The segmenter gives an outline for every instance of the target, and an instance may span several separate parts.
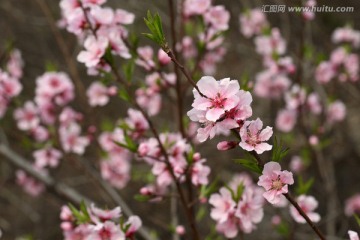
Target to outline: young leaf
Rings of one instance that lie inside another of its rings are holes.
[[[235,163],[237,163],[241,165],[245,168],[253,172],[260,174],[262,173],[262,169],[260,167],[257,163],[257,162],[252,159],[234,159]]]
[[[276,136],[275,135],[274,141],[272,153],[271,160],[275,162],[279,162],[288,154],[289,148],[283,148],[282,144],[282,140],[278,141]]]
[[[300,195],[308,193],[308,192],[312,186],[314,182],[314,178],[309,179],[308,181],[304,182],[302,177],[300,175],[298,178],[298,184],[296,190],[297,195]]]

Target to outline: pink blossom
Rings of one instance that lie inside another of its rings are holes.
[[[186,231],[183,225],[178,225],[177,227],[176,225],[175,232],[180,235],[184,235]]]
[[[211,26],[212,28],[218,31],[223,31],[228,30],[229,26],[230,13],[226,10],[224,6],[220,5],[217,6],[214,6],[209,9],[204,15],[204,21],[212,25]]]
[[[293,174],[287,171],[281,171],[281,167],[279,163],[275,162],[269,162],[264,165],[264,168],[262,174],[259,178],[258,185],[263,187],[267,191],[263,195],[266,200],[272,204],[276,204],[280,202],[283,197],[282,193],[283,194],[288,192],[288,185],[292,185],[294,183]]]
[[[346,107],[344,103],[339,100],[337,100],[329,105],[327,111],[327,121],[331,123],[339,122],[344,120],[346,115]]]
[[[253,9],[249,11],[247,11],[239,16],[240,21],[241,29],[240,27],[241,32],[245,37],[249,38],[253,36],[254,35],[260,34],[265,27],[267,27],[268,23],[265,14],[259,9]]]
[[[37,127],[31,129],[30,131],[30,135],[38,142],[43,142],[47,140],[48,140],[50,135],[48,131],[45,127],[41,126],[37,126]]]
[[[114,22],[121,24],[128,25],[133,23],[135,19],[135,15],[134,14],[122,9],[116,9],[115,11]]]
[[[314,212],[313,211],[317,208],[318,204],[318,202],[313,196],[301,195],[297,198],[297,202],[300,207],[310,219],[313,222],[319,222],[321,218],[319,214]],[[294,206],[290,206],[290,214],[296,222],[301,223],[306,223],[306,221],[300,214]]]
[[[129,227],[126,232],[126,237],[128,238],[132,238],[134,236],[135,232],[139,230],[142,225],[142,223],[141,219],[137,216],[130,216],[128,220],[125,224],[125,226],[129,225]]]
[[[204,165],[204,164],[206,160],[204,159],[196,161],[192,166],[191,171],[191,177],[192,183],[196,186],[203,185],[207,185],[209,181],[208,178],[209,175],[211,170],[209,166]]]
[[[286,49],[286,43],[284,39],[282,37],[278,28],[273,28],[270,35],[258,36],[255,38],[256,50],[259,54],[267,56],[271,56],[272,54],[276,54],[281,55],[285,53]]]
[[[73,11],[69,11],[69,12],[63,10],[63,13],[66,24],[66,27],[67,31],[79,36],[84,33],[83,32],[87,23],[83,10],[79,7],[76,7]]]
[[[284,132],[290,132],[294,127],[296,123],[297,119],[297,113],[295,110],[283,109],[278,112],[276,120],[276,128],[281,131]]]
[[[59,116],[59,121],[62,127],[63,126],[67,126],[74,122],[80,121],[83,120],[83,116],[81,113],[77,112],[73,109],[70,107],[65,107],[62,111]]]
[[[42,183],[27,175],[24,171],[20,170],[17,170],[16,173],[16,183],[21,186],[25,192],[34,197],[39,196],[45,189],[45,185]]]
[[[11,98],[19,95],[22,89],[22,86],[19,81],[15,78],[11,76],[6,72],[3,72],[0,68],[0,93],[5,99],[7,98]]]
[[[121,154],[118,153],[114,154],[110,154],[108,158],[107,159],[103,159],[100,164],[102,177],[106,180],[112,185],[117,188],[120,189],[124,188],[130,179],[130,167],[129,160],[127,156],[127,154]]]
[[[80,155],[84,154],[85,150],[89,143],[89,139],[88,138],[84,136],[80,136],[81,132],[81,128],[77,123],[73,122],[67,126],[61,126],[59,129],[60,140],[63,148],[65,152],[72,152]]]
[[[359,240],[360,239],[357,233],[353,231],[349,230],[348,232],[350,239],[351,240]]]
[[[305,166],[303,160],[302,161],[301,157],[297,156],[293,156],[291,159],[289,166],[289,167],[292,172],[299,173],[305,169]]]
[[[357,54],[352,54],[348,55],[344,62],[345,74],[346,78],[342,78],[340,76],[340,80],[343,81],[349,80],[353,82],[355,82],[359,80],[359,58]]]
[[[60,218],[61,220],[66,221],[73,221],[74,219],[74,218],[70,209],[67,205],[65,205],[61,207]]]
[[[113,9],[109,8],[104,8],[95,5],[90,8],[89,15],[94,21],[95,22],[95,26],[104,25],[108,25],[112,23],[114,19],[114,13]]]
[[[315,74],[315,78],[318,82],[323,84],[328,82],[335,77],[336,73],[336,71],[332,63],[331,62],[323,61],[325,62],[321,62],[316,69]]]
[[[165,65],[166,65],[171,62],[171,58],[168,56],[166,52],[165,52],[161,49],[159,49],[158,54],[158,59],[160,64]]]
[[[101,59],[104,55],[107,47],[108,47],[109,43],[108,39],[104,37],[100,36],[96,39],[92,34],[85,39],[84,46],[86,50],[81,51],[77,57],[78,61],[85,64],[87,68],[94,67],[100,63]]]
[[[278,215],[274,215],[271,219],[271,223],[275,226],[276,226],[280,225],[282,220],[280,216]]]
[[[134,136],[133,137],[137,138],[143,135],[143,134],[149,127],[148,121],[146,119],[140,111],[133,109],[129,108],[131,109],[128,109],[128,118],[125,119],[125,121],[128,127],[134,132]]]
[[[109,101],[109,89],[100,82],[93,82],[87,90],[86,94],[87,94],[88,99],[90,107],[91,106],[105,106]]]
[[[186,0],[184,3],[184,12],[185,16],[197,15],[201,15],[203,14],[210,8],[211,4],[211,0]]]
[[[239,143],[240,142],[232,141],[222,141],[217,144],[217,149],[221,151],[225,151],[235,148]]]
[[[306,20],[310,21],[314,19],[315,17],[315,12],[311,11],[303,11],[302,14],[303,18]],[[317,5],[317,4],[316,0],[307,0],[304,5],[304,6],[309,8],[310,9],[311,9]]]
[[[310,145],[315,146],[319,144],[319,138],[315,135],[311,135],[308,140]]]
[[[286,75],[282,74],[277,74],[271,71],[267,70],[264,71],[259,73],[255,76],[256,82],[254,87],[254,91],[257,96],[265,98],[280,98],[283,94],[289,87],[290,85],[290,81],[288,77]]]
[[[209,202],[213,207],[210,214],[212,219],[220,223],[223,223],[227,221],[230,215],[234,213],[235,211],[236,204],[232,198],[231,192],[227,189],[223,187],[223,188],[220,189],[220,193],[212,194],[209,200]]]
[[[189,59],[195,57],[197,54],[197,48],[196,48],[192,38],[188,36],[185,36],[181,41],[181,42],[177,44],[176,48],[179,53],[180,51],[185,59]]]
[[[321,102],[319,96],[317,93],[313,92],[314,93],[309,94],[307,100],[307,105],[310,110],[312,113],[317,115],[321,113],[322,109],[322,107]]]
[[[96,222],[98,222],[97,219],[101,222],[105,222],[109,220],[116,219],[118,219],[121,215],[121,211],[120,207],[117,207],[113,209],[109,210],[103,210],[99,208],[96,207],[95,204],[91,204],[90,211],[93,217],[95,217]]]
[[[253,229],[255,229],[255,224],[259,223],[263,219],[264,213],[263,209],[264,201],[261,195],[264,192],[259,188],[246,187],[246,188],[242,195],[240,200],[237,205],[237,209],[235,215],[237,217],[240,219],[240,227],[243,232],[248,233],[252,232]]]
[[[245,150],[248,151],[254,151],[259,154],[263,153],[264,151],[268,151],[272,149],[272,146],[267,143],[264,142],[268,140],[269,140],[273,133],[272,127],[267,126],[266,128],[262,130],[263,125],[262,121],[258,118],[256,120],[250,121],[246,121],[242,127],[241,126],[240,133],[241,141],[239,145],[241,147]]]
[[[59,163],[60,158],[62,158],[62,153],[58,150],[54,148],[50,147],[46,148],[40,149],[33,153],[33,156],[35,160],[35,165],[40,168],[43,168],[47,166],[52,167],[57,167]]]
[[[341,43],[345,42],[346,43],[350,43],[356,48],[360,47],[360,31],[358,31],[354,30],[349,27],[345,27],[341,28],[338,28],[333,32],[332,37],[332,41],[335,43]]]
[[[111,221],[107,221],[103,223],[98,223],[98,224],[92,227],[92,233],[90,234],[89,235],[88,239],[95,240],[105,240],[103,239],[112,240],[125,240],[126,238],[124,233],[120,230],[120,226],[115,224]]]
[[[219,81],[216,81],[213,77],[205,76],[198,81],[197,85],[200,90],[206,97],[201,96],[195,89],[193,91],[195,99],[192,105],[194,109],[207,111],[206,112],[205,116],[207,120],[214,122],[219,119],[221,115],[225,113],[225,111],[229,110],[234,107],[238,104],[239,98],[237,94],[240,89],[239,84],[237,80],[230,80],[230,78],[226,78]]]
[[[25,131],[30,130],[37,127],[39,125],[40,121],[40,120],[38,116],[38,109],[34,103],[30,101],[28,101],[25,103],[23,108],[19,108],[14,111],[14,117],[17,122],[17,125],[20,130],[24,130]]]
[[[336,49],[332,51],[330,58],[330,62],[336,66],[337,66],[343,63],[348,54],[345,48],[343,47],[339,47]]]
[[[355,213],[360,213],[360,194],[357,194],[349,198],[345,201],[345,215],[350,216],[351,216]]]
[[[146,110],[150,117],[158,114],[161,108],[161,95],[158,93],[149,88],[148,89],[144,89],[138,88],[135,93],[136,95],[136,101],[140,106]]]
[[[155,63],[153,60],[153,50],[150,46],[147,46],[143,47],[139,47],[137,50],[138,55],[138,59],[134,62],[138,65],[142,67],[146,70],[149,71],[153,68],[155,67]]]
[[[292,86],[291,90],[285,93],[285,99],[286,105],[288,109],[298,109],[298,107],[304,104],[306,99],[306,93],[304,89],[299,86],[299,85],[296,84]]]
[[[36,80],[35,101],[40,108],[43,106],[50,106],[55,103],[62,106],[74,99],[74,86],[69,77],[66,73],[60,72],[47,72],[40,76]]]
[[[17,79],[21,78],[23,74],[23,70],[22,69],[24,65],[24,63],[22,59],[21,52],[17,49],[15,49],[10,53],[9,58],[6,67],[9,74],[16,79]]]

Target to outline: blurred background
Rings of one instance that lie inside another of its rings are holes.
[[[21,51],[25,64],[23,81],[24,89],[19,98],[20,103],[33,98],[34,94],[35,79],[46,71],[46,66],[53,65],[59,70],[77,75],[86,87],[95,79],[87,76],[85,67],[76,61],[77,54],[81,50],[75,37],[64,30],[58,29],[54,24],[60,17],[59,0],[0,0],[0,50],[10,43]],[[334,162],[338,207],[335,211],[337,215],[328,217],[326,207],[327,197],[316,163],[312,164],[306,173],[308,177],[313,176],[316,181],[311,191],[320,202],[319,212],[323,218],[319,226],[325,230],[326,221],[336,218],[336,230],[340,237],[335,239],[344,239],[348,229],[359,229],[354,219],[344,217],[343,210],[345,199],[360,191],[360,90],[359,81],[353,84],[330,85],[328,89],[346,104],[348,113],[346,120],[335,127],[332,134],[330,147],[324,149],[324,160]],[[50,193],[45,193],[35,198],[28,196],[15,182],[15,168],[0,155],[0,228],[4,233],[2,239],[9,240],[22,236],[31,236],[35,239],[62,239],[59,216],[60,207],[67,203]],[[255,75],[262,70],[261,57],[256,54],[253,41],[243,37],[239,30],[239,14],[247,8],[251,8],[274,4],[291,5],[294,1],[276,0],[245,0],[219,0],[214,3],[224,5],[231,14],[230,29],[226,35],[225,46],[228,50],[223,60],[218,66],[215,78],[229,77],[239,80],[245,72],[252,81]],[[316,52],[328,56],[335,46],[331,41],[331,35],[335,28],[350,24],[356,29],[360,29],[360,0],[319,0],[317,5],[338,6],[354,6],[354,13],[317,13],[315,19],[306,30]],[[101,189],[93,178],[85,173],[84,169],[72,159],[65,159],[63,164],[51,173],[54,178],[76,189],[84,195],[108,207],[115,207],[114,203]],[[157,203],[140,203],[135,201],[133,197],[144,183],[132,180],[128,187],[119,192],[136,213],[142,217],[147,226],[158,230],[162,239],[168,239],[167,228],[169,202]],[[142,20],[148,9],[159,12],[162,17],[167,33],[169,20],[167,13],[167,0],[108,0],[107,4],[116,8],[122,8],[134,13],[136,17],[135,23],[130,26],[130,31],[139,34],[147,31]],[[213,169],[211,178],[217,176],[224,181],[228,181],[235,172],[244,171],[241,167],[233,163],[232,159],[241,155],[241,149],[225,152],[217,152],[216,141],[211,141],[197,147]],[[294,57],[297,53],[299,36],[302,23],[295,13],[267,13],[271,25],[279,27],[288,45],[288,54]],[[0,121],[11,145],[18,153],[27,158],[31,159],[31,151],[29,145],[22,137],[10,115]],[[116,100],[106,107],[93,109],[89,116],[114,121],[125,115],[127,107],[122,100]],[[264,221],[257,227],[261,230],[248,235],[244,239],[282,239],[277,233],[270,229],[270,219],[276,210],[267,206]],[[262,118],[266,125],[274,125],[275,110],[269,101],[254,97],[253,105],[254,115]],[[290,153],[283,165],[287,165],[292,154],[297,153],[307,140],[302,138],[289,137]],[[159,126],[165,124],[170,128],[175,128],[173,113],[169,110],[161,113],[156,121]],[[298,226],[305,235],[296,236],[292,239],[315,239],[309,233],[308,226]],[[207,233],[212,220],[207,218],[200,224],[202,233]],[[90,148],[84,157],[85,161],[96,162]],[[189,110],[193,95],[189,91],[184,109]],[[76,110],[84,111],[84,106],[78,101],[74,101]],[[140,38],[140,45],[153,45],[148,39]],[[137,68],[135,75],[140,81],[145,74]],[[57,35],[65,41],[59,43]],[[313,71],[316,66],[310,66],[309,71]],[[66,47],[69,55],[63,54]],[[147,169],[138,169],[140,173]]]

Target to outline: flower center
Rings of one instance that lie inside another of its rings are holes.
[[[272,182],[272,188],[276,190],[281,190],[281,189],[283,186],[283,184],[279,178],[275,180]]]
[[[221,97],[220,93],[218,93],[216,97],[212,99],[211,98],[212,107],[217,108],[223,108],[225,104],[226,100],[226,98]]]

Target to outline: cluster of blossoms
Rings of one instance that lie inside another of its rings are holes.
[[[204,76],[196,83],[200,93],[194,88],[193,93],[195,98],[191,109],[187,114],[192,121],[199,122],[201,126],[197,131],[197,137],[200,142],[205,142],[208,138],[212,139],[215,135],[220,134],[228,135],[231,130],[238,130],[241,138],[240,147],[248,151],[255,151],[259,154],[272,149],[271,145],[264,142],[269,140],[273,133],[271,127],[266,127],[264,130],[262,121],[258,119],[251,121],[246,120],[252,116],[252,109],[250,105],[252,101],[252,97],[250,93],[240,89],[238,81],[227,78],[218,81],[209,76]],[[220,142],[218,146],[218,150],[227,150],[236,146],[238,142]]]
[[[9,57],[7,62],[5,65],[5,69],[0,69],[0,120],[6,114],[7,110],[12,98],[13,98],[19,95],[22,89],[22,84],[21,86],[20,79],[23,74],[23,62],[20,50],[14,49],[9,53]]]
[[[295,73],[295,66],[290,56],[284,56],[286,49],[286,43],[281,34],[278,28],[269,28],[269,24],[264,13],[259,9],[254,9],[252,10],[248,10],[241,15],[240,16],[240,23],[241,27],[240,30],[246,38],[254,37],[254,40],[256,48],[256,52],[262,56],[265,70],[256,75],[254,88],[254,92],[257,96],[265,98],[272,98],[276,99],[280,98],[285,91],[289,88],[291,83],[287,75]]]
[[[335,30],[332,36],[332,41],[337,44],[342,44],[332,52],[328,61],[322,61],[318,66],[315,73],[315,77],[318,82],[322,84],[325,84],[329,82],[333,79],[338,79],[342,82],[350,81],[351,82],[355,82],[359,80],[359,59],[358,55],[352,52],[352,48],[358,49],[360,46],[360,31],[353,30],[349,27],[343,27]]]
[[[47,174],[47,167],[52,168],[57,167],[64,153],[73,153],[83,155],[86,147],[90,142],[89,136],[82,135],[82,130],[80,124],[82,120],[82,115],[66,105],[74,99],[74,86],[67,74],[60,72],[47,72],[36,79],[36,84],[34,101],[26,101],[23,106],[16,109],[13,114],[19,129],[26,132],[31,139],[39,144],[42,147],[33,152],[33,156],[35,160],[33,165],[35,170],[42,174]],[[27,176],[25,172],[19,170],[17,173],[17,182],[24,187],[25,191],[33,195],[38,195],[44,188],[42,184]],[[61,150],[57,149],[54,145],[55,142],[58,146]],[[55,125],[56,129],[53,129]]]
[[[124,41],[127,37],[128,33],[124,26],[133,23],[135,17],[133,14],[121,9],[114,10],[110,8],[102,6],[107,0],[83,0],[79,1],[75,0],[62,0],[60,3],[62,18],[59,24],[70,32],[74,34],[81,40],[83,40],[85,50],[81,51],[78,56],[78,61],[83,62],[88,69],[88,73],[92,75],[97,75],[101,71],[109,71],[111,67],[103,58],[106,52],[109,51],[113,54],[121,57],[127,59],[131,57],[129,50]]]
[[[193,153],[191,146],[179,133],[162,133],[160,136],[160,140],[166,151],[168,159],[165,158],[159,146],[158,141],[154,138],[150,138],[140,143],[137,152],[138,158],[143,160],[152,166],[152,172],[156,177],[156,182],[141,189],[141,194],[152,197],[161,197],[166,187],[173,183],[174,179],[171,172],[172,171],[175,176],[180,182],[184,182],[188,176],[194,186],[208,185],[208,176],[210,173],[210,168],[205,165],[206,159],[202,158],[199,153]]]
[[[117,207],[111,210],[103,210],[96,207],[93,203],[90,208],[86,208],[79,211],[71,209],[67,206],[63,206],[60,215],[62,221],[61,228],[63,232],[64,240],[84,239],[99,240],[117,240],[134,239],[134,235],[141,226],[142,224],[141,219],[137,216],[130,216],[126,222],[125,221],[122,215],[120,207]]]
[[[141,140],[148,127],[149,129],[148,123],[141,112],[130,108],[128,111],[128,117],[119,123],[123,128],[117,127],[111,132],[105,131],[100,134],[98,138],[99,145],[105,154],[105,157],[101,160],[100,165],[102,177],[115,187],[119,189],[125,187],[130,178],[130,172],[131,166],[130,162],[132,156],[130,151],[126,147],[126,138],[130,137],[135,140]]]
[[[239,231],[246,233],[250,233],[256,228],[256,224],[260,223],[263,218],[264,213],[263,209],[264,199],[262,196],[263,190],[254,184],[251,178],[245,174],[239,174],[234,176],[234,177],[227,187],[222,187],[219,191],[219,193],[215,193],[211,195],[209,202],[213,207],[210,216],[217,222],[216,227],[217,231],[224,234],[228,238],[232,238],[236,237]]]
[[[204,24],[204,26],[200,32],[197,31],[198,29],[187,29],[186,35],[177,46],[177,50],[182,53],[186,60],[192,60],[196,61],[196,56],[203,55],[199,64],[202,71],[206,74],[213,74],[216,70],[216,64],[221,61],[226,51],[222,46],[225,38],[221,36],[221,33],[229,29],[230,14],[223,5],[219,5],[213,6],[211,0],[185,0],[182,15],[186,25],[190,20],[198,21],[199,17]],[[189,36],[196,34],[197,39],[191,37]],[[197,49],[196,46],[202,46]],[[193,33],[194,30],[198,32]]]

